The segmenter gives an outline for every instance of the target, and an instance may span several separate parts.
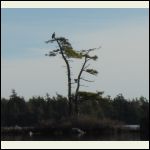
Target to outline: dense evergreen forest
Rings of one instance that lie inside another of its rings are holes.
[[[48,94],[44,97],[33,97],[26,101],[23,97],[18,96],[14,89],[11,94],[9,99],[1,98],[1,127],[18,126],[28,126],[47,125],[53,122],[62,121],[69,117],[68,112],[69,107],[67,98],[63,96],[58,94],[54,97],[50,97]],[[79,116],[81,119],[87,118],[91,123],[95,119],[100,121],[106,119],[104,120],[108,120],[117,121],[126,124],[141,124],[141,122],[145,122],[146,125],[149,126],[149,100],[143,97],[137,98],[131,100],[125,99],[122,94],[117,95],[114,99],[109,96],[103,96],[103,92],[91,93],[93,92],[79,92]]]

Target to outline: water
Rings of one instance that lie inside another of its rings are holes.
[[[33,136],[27,135],[1,135],[1,140],[4,141],[140,141],[142,140],[140,136],[140,133],[136,133],[134,132],[132,133],[118,133],[117,135],[117,133],[109,135],[104,135],[92,136],[91,134],[91,136],[84,134],[86,135],[80,136],[64,136],[60,135],[54,136],[36,135],[31,135]]]
[[[140,129],[140,125],[123,125],[122,129],[123,128],[126,129],[135,130],[139,130]]]

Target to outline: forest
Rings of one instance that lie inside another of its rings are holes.
[[[1,98],[1,127],[18,126],[30,126],[47,125],[53,122],[62,121],[68,118],[68,109],[69,107],[67,98],[63,96],[58,94],[54,97],[50,97],[47,93],[45,97],[33,97],[26,101],[23,97],[18,96],[14,89],[11,94],[9,99]],[[148,127],[149,121],[149,102],[146,98],[142,97],[133,99],[131,100],[127,99],[126,100],[122,94],[118,94],[114,99],[109,96],[103,96],[103,92],[91,93],[93,92],[79,92],[79,118],[88,118],[91,123],[94,119],[99,121],[104,120],[114,121],[120,122],[124,124],[140,124],[144,122]]]

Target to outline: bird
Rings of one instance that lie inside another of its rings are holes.
[[[52,39],[55,39],[55,31],[52,35]]]

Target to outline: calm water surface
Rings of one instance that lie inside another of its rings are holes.
[[[140,133],[122,133],[120,134],[105,135],[93,136],[89,136],[85,135],[78,137],[80,136],[53,136],[31,135],[33,136],[25,135],[8,135],[10,136],[6,135],[1,135],[1,140],[4,141],[140,141],[142,140],[140,136]]]

